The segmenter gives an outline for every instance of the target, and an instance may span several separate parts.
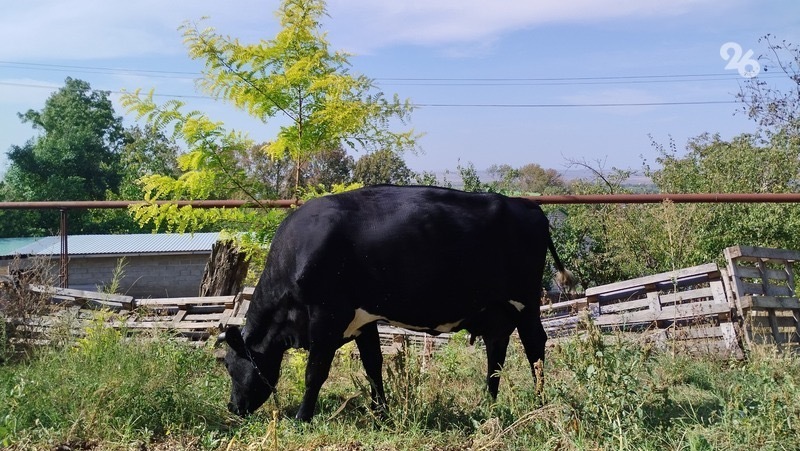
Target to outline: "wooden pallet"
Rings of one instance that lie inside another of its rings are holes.
[[[724,357],[741,358],[743,354],[737,336],[732,307],[727,297],[722,279],[724,275],[715,263],[711,263],[591,288],[586,291],[587,301],[595,324],[604,330],[639,331],[650,331],[658,345],[691,353],[710,353]]]
[[[800,262],[800,251],[744,246],[734,246],[723,250],[730,275],[730,287],[738,314],[742,320],[743,334],[748,345],[766,344],[775,346],[781,351],[789,349],[800,352],[800,301],[797,296],[797,266]]]
[[[548,338],[559,338],[573,335],[579,329],[580,323],[580,313],[588,308],[587,299],[582,298],[551,303],[546,303],[541,306],[541,321]]]

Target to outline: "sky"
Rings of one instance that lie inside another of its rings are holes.
[[[408,166],[415,171],[440,171],[471,163],[480,170],[499,163],[517,167],[530,163],[563,171],[575,160],[608,170],[614,167],[637,170],[657,157],[653,142],[668,146],[671,138],[681,150],[690,139],[706,132],[719,134],[725,139],[757,129],[734,100],[745,79],[755,67],[743,65],[768,51],[759,38],[768,34],[800,44],[800,3],[796,0],[412,0],[328,0],[324,27],[332,49],[350,52],[351,72],[369,76],[386,95],[396,94],[417,106],[407,126],[422,134],[419,153],[405,155]],[[110,91],[117,112],[129,126],[135,121],[118,103],[120,91],[153,90],[159,103],[176,98],[260,142],[274,138],[277,122],[261,123],[226,103],[207,97],[195,87],[203,64],[188,57],[179,28],[186,20],[213,27],[220,33],[249,43],[274,37],[279,29],[275,14],[280,2],[276,0],[70,0],[0,0],[0,139],[0,174],[8,166],[6,151],[36,136],[36,131],[19,120],[17,113],[43,108],[45,100],[70,77],[88,81],[94,89]],[[758,76],[776,87],[787,81],[779,73],[759,71]]]

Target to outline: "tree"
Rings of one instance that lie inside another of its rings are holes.
[[[554,169],[545,169],[535,163],[530,163],[523,166],[518,169],[519,179],[519,184],[521,191],[531,193],[545,193],[549,194],[565,191],[565,184],[560,174]]]
[[[330,191],[334,185],[349,183],[353,177],[355,165],[353,157],[348,155],[344,148],[340,147],[334,149],[324,150],[316,153],[310,160],[307,166],[306,173],[306,183],[310,185],[321,187],[326,190]]]
[[[143,195],[139,181],[144,177],[159,174],[177,178],[181,174],[178,162],[178,156],[182,151],[176,142],[157,129],[142,127],[135,125],[125,130],[124,144],[120,152],[121,179],[119,191],[119,198],[124,200],[141,199]]]
[[[343,144],[367,150],[386,149],[401,151],[415,148],[414,131],[391,132],[388,125],[393,119],[406,120],[413,109],[408,101],[401,102],[397,96],[389,101],[374,87],[374,82],[365,76],[349,74],[348,54],[329,51],[329,45],[321,29],[320,19],[325,15],[325,2],[321,0],[283,0],[277,15],[282,29],[274,39],[250,45],[216,34],[213,28],[198,29],[197,24],[184,24],[183,29],[190,56],[205,61],[204,77],[199,84],[205,92],[228,101],[264,121],[279,116],[289,120],[290,125],[281,126],[277,137],[265,150],[274,157],[281,157],[288,152],[295,166],[295,189],[299,189],[303,165],[316,153],[338,148]]]
[[[508,193],[545,194],[543,193],[551,194],[565,191],[565,184],[560,175],[555,169],[545,169],[535,163],[530,163],[518,168],[514,168],[507,164],[491,166],[488,171],[495,180],[493,190]]]
[[[784,40],[778,43],[774,42],[775,36],[768,34],[758,40],[767,44],[767,53],[760,56],[759,61],[764,72],[771,72],[785,75],[786,87],[781,88],[776,80],[756,77],[744,80],[741,91],[737,94],[737,99],[743,103],[742,111],[758,123],[762,130],[770,134],[783,130],[792,135],[800,134],[800,46]]]
[[[773,134],[766,141],[753,135],[740,135],[729,141],[722,140],[718,135],[704,134],[690,141],[685,155],[678,155],[675,144],[666,148],[655,144],[660,156],[656,159],[661,168],[648,173],[661,192],[684,193],[776,193],[797,192],[800,179],[800,138],[784,129]],[[735,245],[750,245],[796,249],[800,248],[800,239],[796,232],[800,223],[800,208],[795,204],[712,204],[695,207],[696,216],[692,232],[698,239],[691,262],[705,262],[717,259],[724,248]]]
[[[18,117],[25,123],[30,123],[40,134],[21,146],[13,145],[7,154],[11,165],[5,177],[5,196],[7,200],[22,201],[47,200],[104,200],[107,192],[118,192],[120,181],[119,153],[123,142],[123,129],[120,117],[116,115],[107,92],[94,90],[85,81],[67,78],[64,86],[48,98],[42,111],[29,110]],[[57,212],[42,212],[24,213],[29,223],[27,233],[36,234],[53,233],[58,227]],[[89,212],[74,212],[70,217],[72,231],[89,232],[97,228],[89,220]]]
[[[362,183],[365,185],[386,184],[392,184],[405,185],[409,184],[411,180],[412,172],[406,165],[405,161],[398,155],[390,150],[380,150],[363,156],[356,162],[353,174],[354,181]]]
[[[413,131],[395,132],[389,126],[407,120],[412,110],[409,101],[401,102],[396,95],[391,100],[375,89],[373,81],[365,76],[349,74],[347,54],[330,51],[319,22],[325,13],[325,3],[320,0],[283,0],[277,14],[282,28],[275,38],[246,46],[235,39],[219,35],[211,28],[200,29],[197,24],[186,23],[182,28],[190,56],[205,62],[205,69],[199,86],[206,93],[231,103],[264,122],[279,118],[289,123],[280,127],[276,138],[262,148],[276,162],[288,157],[293,165],[293,196],[299,193],[304,169],[316,154],[347,147],[360,150],[388,149],[398,152],[415,148],[416,137]],[[172,137],[184,142],[188,151],[179,157],[182,174],[179,178],[150,176],[143,179],[146,200],[167,199],[204,199],[237,196],[258,202],[262,197],[249,182],[247,170],[237,164],[243,152],[253,149],[253,143],[242,133],[226,131],[223,124],[212,120],[200,111],[183,112],[183,102],[175,100],[157,106],[152,95],[141,97],[138,92],[123,96],[123,105],[161,130],[171,130]],[[224,222],[241,230],[266,230],[272,228],[259,220],[257,211],[196,211],[151,205],[136,210],[137,218],[178,230],[187,230],[209,221]]]

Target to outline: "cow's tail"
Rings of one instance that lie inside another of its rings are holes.
[[[577,279],[572,272],[566,269],[562,263],[558,255],[552,239],[548,232],[548,247],[554,260],[554,264],[558,272],[556,276],[556,282],[557,284],[570,290],[577,285]]]

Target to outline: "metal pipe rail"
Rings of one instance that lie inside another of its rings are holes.
[[[61,254],[60,271],[61,287],[68,288],[68,260],[67,215],[69,210],[128,208],[133,205],[148,205],[154,203],[160,205],[190,206],[194,208],[289,208],[303,204],[301,200],[283,199],[281,200],[200,200],[158,201],[154,202],[138,201],[51,201],[17,202],[0,202],[0,209],[45,210],[56,209],[60,211],[60,220]],[[611,203],[634,204],[671,202],[678,203],[800,203],[800,193],[710,193],[708,194],[614,194],[522,196],[542,204],[604,204]]]
[[[521,196],[544,204],[590,204],[621,203],[625,204],[660,203],[668,200],[675,203],[800,203],[800,193],[719,193],[693,194],[609,194]],[[31,202],[0,202],[0,209],[56,209],[60,210],[83,209],[107,209],[126,208],[132,205],[149,205],[144,201],[33,201]],[[201,200],[157,201],[152,203],[160,205],[190,206],[194,208],[289,208],[302,204],[302,200],[292,199],[280,200]]]

